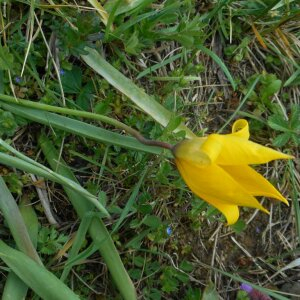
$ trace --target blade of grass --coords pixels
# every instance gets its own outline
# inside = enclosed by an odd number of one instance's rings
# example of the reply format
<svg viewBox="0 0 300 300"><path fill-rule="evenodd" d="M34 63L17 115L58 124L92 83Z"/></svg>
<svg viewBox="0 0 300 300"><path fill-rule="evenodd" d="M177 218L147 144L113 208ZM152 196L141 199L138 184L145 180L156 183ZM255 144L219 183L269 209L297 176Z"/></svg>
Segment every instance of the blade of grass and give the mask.
<svg viewBox="0 0 300 300"><path fill-rule="evenodd" d="M117 89L124 94L146 113L149 115L160 124L165 127L169 122L173 114L147 94L140 88L129 79L116 69L110 64L94 49L86 47L85 51L89 54L81 56L84 61L96 72L103 77L112 85ZM195 137L194 133L184 125L180 124L175 131L177 132L182 130L186 132L186 136L190 138Z"/></svg>
<svg viewBox="0 0 300 300"><path fill-rule="evenodd" d="M112 8L109 12L109 15L106 26L105 30L104 39L106 41L108 37L110 32L113 31L113 23L115 18L115 14L117 10L118 7L122 1L123 0L115 0Z"/></svg>
<svg viewBox="0 0 300 300"><path fill-rule="evenodd" d="M137 80L160 68L182 57L182 53L179 53L161 62L151 66L138 74L138 76L136 78Z"/></svg>
<svg viewBox="0 0 300 300"><path fill-rule="evenodd" d="M63 281L65 281L74 264L76 264L78 257L76 257L79 252L86 237L87 232L94 217L99 218L99 216L93 212L90 212L85 215L81 220L78 230L76 233L74 241L71 249L68 254L68 258L64 269L60 278ZM97 248L96 245L92 244L90 253L88 253L89 256L95 252L94 249L98 250L98 246Z"/></svg>
<svg viewBox="0 0 300 300"><path fill-rule="evenodd" d="M239 112L249 97L252 93L255 88L261 77L262 76L258 76L254 81L252 84L244 97L234 112L228 119L225 123L218 131L218 133L221 133L227 125L231 123L233 119Z"/></svg>
<svg viewBox="0 0 300 300"><path fill-rule="evenodd" d="M227 77L233 88L235 90L237 85L236 84L230 72L222 60L213 52L209 49L205 47L202 45L197 45L196 47L201 51L203 52L212 58L219 66Z"/></svg>
<svg viewBox="0 0 300 300"><path fill-rule="evenodd" d="M127 300L133 300L137 298L134 286L125 269L121 260L118 252L110 235L103 222L100 218L93 218L89 228L89 233L96 245L99 245L99 251L105 262L110 272L112 277L124 299ZM65 163L61 160L58 162L59 154L49 139L45 135L41 135L39 139L39 144L50 166L60 174L72 180L76 181L76 177L74 175L69 169ZM72 190L66 187L64 188L77 213L81 219L93 209L90 203L82 201L82 197Z"/></svg>
<svg viewBox="0 0 300 300"><path fill-rule="evenodd" d="M8 246L0 239L0 257L13 271L16 275L20 278L43 299L48 300L67 300L79 300L78 296L64 284L54 275L36 262L21 252L14 249Z"/></svg>
<svg viewBox="0 0 300 300"><path fill-rule="evenodd" d="M293 83L294 80L299 77L300 73L300 68L298 68L285 82L283 85L283 87L287 87L288 86L292 83Z"/></svg>
<svg viewBox="0 0 300 300"><path fill-rule="evenodd" d="M114 30L113 34L113 38L119 37L122 33L128 30L129 28L145 19L147 19L153 16L157 15L157 11L151 11L146 13L145 13L136 17L133 17L131 18L126 22L122 24ZM108 37L108 41L109 41L111 37L112 36Z"/></svg>
<svg viewBox="0 0 300 300"><path fill-rule="evenodd" d="M17 104L7 104L0 101L0 105L2 108L22 117L51 127L60 129L64 131L72 133L80 136L89 138L98 141L102 143L111 144L135 150L140 151L146 152L154 154L162 154L162 149L158 147L148 146L139 143L136 139L118 134L83 122L66 117L44 111L40 110L23 107Z"/></svg>
<svg viewBox="0 0 300 300"><path fill-rule="evenodd" d="M234 1L232 0L219 0L214 7L208 14L204 14L201 20L207 22L214 18L221 9L226 5L227 5Z"/></svg>
<svg viewBox="0 0 300 300"><path fill-rule="evenodd" d="M138 182L135 186L130 197L120 216L118 220L115 224L114 226L111 234L115 233L116 232L123 221L127 216L137 196L140 189L141 185L144 180L146 174L148 170L148 168L146 168L143 172Z"/></svg>
<svg viewBox="0 0 300 300"><path fill-rule="evenodd" d="M271 10L279 3L282 1L280 0L274 0L267 3L267 4L265 8L260 9L259 13L256 16L256 17L255 21L259 19L262 16L266 14Z"/></svg>

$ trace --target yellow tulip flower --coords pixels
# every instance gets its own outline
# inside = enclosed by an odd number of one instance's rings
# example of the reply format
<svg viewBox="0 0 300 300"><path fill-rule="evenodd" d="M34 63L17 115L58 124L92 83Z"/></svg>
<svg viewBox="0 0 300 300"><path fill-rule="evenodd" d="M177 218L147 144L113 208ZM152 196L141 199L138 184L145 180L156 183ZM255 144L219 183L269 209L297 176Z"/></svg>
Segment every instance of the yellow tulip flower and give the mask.
<svg viewBox="0 0 300 300"><path fill-rule="evenodd" d="M223 135L219 134L212 134L207 137L198 137L191 139L184 140L173 147L172 151L174 156L177 167L184 180L193 193L216 208L223 213L226 218L229 225L235 223L239 217L239 206L245 206L259 209L267 213L268 212L258 201L254 196L263 196L275 198L283 202L288 205L288 202L274 186L267 180L248 165L255 164L262 164L277 159L290 159L294 157L284 154L253 142L249 141L249 126L246 120L240 119L235 122L232 128L232 133Z"/></svg>

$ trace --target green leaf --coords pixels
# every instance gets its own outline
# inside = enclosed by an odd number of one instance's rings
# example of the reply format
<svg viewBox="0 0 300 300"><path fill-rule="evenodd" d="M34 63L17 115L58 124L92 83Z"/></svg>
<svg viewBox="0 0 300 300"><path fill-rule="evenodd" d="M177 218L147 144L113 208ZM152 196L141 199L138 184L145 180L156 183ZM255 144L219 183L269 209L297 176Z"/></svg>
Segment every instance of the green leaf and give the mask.
<svg viewBox="0 0 300 300"><path fill-rule="evenodd" d="M6 175L4 175L3 178L5 182L8 186L9 189L11 193L15 193L19 195L23 194L22 193L23 184L19 177L17 173L13 173L13 172Z"/></svg>
<svg viewBox="0 0 300 300"><path fill-rule="evenodd" d="M64 299L73 300L79 300L78 296L64 284L54 275L46 269L37 263L26 255L19 251L15 250L7 245L0 239L0 257L13 271L17 276L21 279L43 299L48 300L66 300Z"/></svg>
<svg viewBox="0 0 300 300"><path fill-rule="evenodd" d="M188 48L191 48L194 44L194 40L195 40L193 36L186 35L184 32L183 34L179 34L172 36L172 39L174 39L181 43L184 46Z"/></svg>
<svg viewBox="0 0 300 300"><path fill-rule="evenodd" d="M201 298L201 290L198 288L193 288L189 287L186 293L184 300L200 300Z"/></svg>
<svg viewBox="0 0 300 300"><path fill-rule="evenodd" d="M11 104L1 103L1 106L5 109L10 111L17 115L22 116L22 117L51 127L60 129L66 132L68 132L95 140L101 143L111 144L139 151L143 151L155 154L161 154L162 152L161 148L148 146L139 143L135 138L129 137L109 131L89 124L66 117L36 109L29 108L20 106L16 104Z"/></svg>
<svg viewBox="0 0 300 300"><path fill-rule="evenodd" d="M300 144L300 135L298 134L292 134L291 137L292 141L294 142L296 146L299 146Z"/></svg>
<svg viewBox="0 0 300 300"><path fill-rule="evenodd" d="M0 45L0 70L12 70L14 66L14 58L13 54L9 53L9 49L8 47L4 47Z"/></svg>
<svg viewBox="0 0 300 300"><path fill-rule="evenodd" d="M21 214L23 218L27 229L31 240L35 248L36 248L37 244L37 242L39 223L38 218L33 207L30 202L29 197L28 195L24 195L21 200L19 205L19 209Z"/></svg>
<svg viewBox="0 0 300 300"><path fill-rule="evenodd" d="M80 89L80 92L77 98L76 99L76 104L84 110L87 111L90 109L91 101L92 98L93 100L95 90L93 82L89 81L84 87Z"/></svg>
<svg viewBox="0 0 300 300"><path fill-rule="evenodd" d="M157 216L153 215L149 215L145 217L143 221L144 224L152 228L156 228L159 227L162 223L161 219Z"/></svg>
<svg viewBox="0 0 300 300"><path fill-rule="evenodd" d="M17 124L13 115L11 112L4 111L0 111L0 135L3 134L5 134L9 136L12 136L15 132L17 128Z"/></svg>
<svg viewBox="0 0 300 300"><path fill-rule="evenodd" d="M35 259L38 263L42 264L42 263L33 245L26 227L24 220L16 203L16 201L11 194L2 177L0 177L0 209L9 228L17 247L29 257Z"/></svg>
<svg viewBox="0 0 300 300"><path fill-rule="evenodd" d="M67 70L64 73L64 75L61 75L61 82L65 93L76 94L80 92L82 83L82 72L80 67L74 66L71 71Z"/></svg>
<svg viewBox="0 0 300 300"><path fill-rule="evenodd" d="M10 271L5 282L5 284L2 295L2 300L22 300L26 299L26 296L28 289L27 285L14 273Z"/></svg>
<svg viewBox="0 0 300 300"><path fill-rule="evenodd" d="M268 85L264 86L263 91L262 89L261 97L263 102L268 102L270 100L269 98L279 91L281 87L282 83L282 81L278 79L276 80L272 80Z"/></svg>
<svg viewBox="0 0 300 300"><path fill-rule="evenodd" d="M285 120L283 116L278 114L277 114L270 116L267 123L272 129L280 131L290 131L289 129L289 125L287 120Z"/></svg>
<svg viewBox="0 0 300 300"><path fill-rule="evenodd" d="M286 133L279 134L273 141L272 144L276 147L281 147L287 144L287 143L292 136L292 134L288 132L284 132Z"/></svg>
<svg viewBox="0 0 300 300"><path fill-rule="evenodd" d="M96 50L86 47L85 49L89 54L81 56L84 61L99 74L104 77L107 81L130 99L139 107L159 123L164 126L166 126L171 118L171 112L159 103L153 98L148 95L140 88L116 69L103 58ZM180 124L176 131L182 130L186 132L186 136L191 138L196 136L192 132L192 131L182 124Z"/></svg>
<svg viewBox="0 0 300 300"><path fill-rule="evenodd" d="M300 105L298 104L294 104L296 105L292 105L291 109L290 122L290 126L292 130L300 130Z"/></svg>
<svg viewBox="0 0 300 300"><path fill-rule="evenodd" d="M137 55L139 54L141 50L142 44L139 43L138 34L137 30L136 32L135 30L134 32L128 40L126 41L125 46L125 51L129 53L130 54Z"/></svg>
<svg viewBox="0 0 300 300"><path fill-rule="evenodd" d="M230 226L235 232L239 234L240 233L247 227L247 225L244 220L240 219L236 222L236 223Z"/></svg>
<svg viewBox="0 0 300 300"><path fill-rule="evenodd" d="M184 260L180 263L179 268L182 270L186 272L192 272L194 268L192 264L189 262L185 260Z"/></svg>
<svg viewBox="0 0 300 300"><path fill-rule="evenodd" d="M170 120L166 127L165 126L164 132L172 132L176 130L178 126L182 123L182 117L180 116L173 115Z"/></svg>

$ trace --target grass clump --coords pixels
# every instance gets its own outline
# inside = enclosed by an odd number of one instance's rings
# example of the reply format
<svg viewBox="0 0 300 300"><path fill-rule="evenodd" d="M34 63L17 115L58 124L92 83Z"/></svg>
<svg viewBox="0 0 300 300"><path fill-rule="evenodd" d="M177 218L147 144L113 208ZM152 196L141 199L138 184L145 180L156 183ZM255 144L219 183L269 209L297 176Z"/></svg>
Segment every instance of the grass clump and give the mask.
<svg viewBox="0 0 300 300"><path fill-rule="evenodd" d="M14 290L16 299L41 297L51 299L60 293L70 299L100 297L104 299L218 299L250 299L250 293L240 290L241 283L248 284L258 292L276 299L286 299L297 293L300 226L299 191L299 173L296 161L268 163L258 170L288 198L291 207L280 206L268 201L264 205L271 211L269 216L247 208L242 210L239 222L227 227L223 217L215 208L190 193L174 166L172 158L167 150L138 143L129 127L133 128L149 139L174 144L186 137L201 136L211 132L229 133L229 126L239 117L249 120L252 140L298 157L299 139L299 69L300 53L299 42L300 8L297 1L141 1L62 1L11 1L0 3L1 36L0 51L0 120L1 148L0 156L2 229L1 234L1 267L5 274L0 281L4 300ZM48 280L56 287L46 292ZM292 286L287 293L286 284Z"/></svg>

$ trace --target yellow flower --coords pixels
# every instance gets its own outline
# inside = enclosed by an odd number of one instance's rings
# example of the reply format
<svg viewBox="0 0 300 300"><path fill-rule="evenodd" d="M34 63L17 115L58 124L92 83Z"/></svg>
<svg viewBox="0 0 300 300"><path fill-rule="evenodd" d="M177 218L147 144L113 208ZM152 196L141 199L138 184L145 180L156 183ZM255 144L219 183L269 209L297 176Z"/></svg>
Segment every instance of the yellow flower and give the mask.
<svg viewBox="0 0 300 300"><path fill-rule="evenodd" d="M248 165L255 164L262 164L277 159L291 159L293 157L249 141L249 126L246 120L240 119L235 122L232 129L232 133L223 135L217 134L212 134L207 137L201 138L201 137L185 140L175 145L172 151L174 156L177 167L184 180L191 190L195 194L222 212L226 218L229 225L235 223L239 217L239 206L245 206L259 209L267 213L269 212L256 200L255 196L262 196L271 197L280 200L288 205L287 200L278 192L274 186L252 168Z"/></svg>

